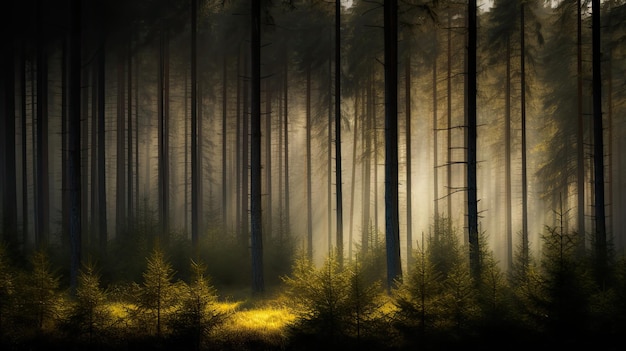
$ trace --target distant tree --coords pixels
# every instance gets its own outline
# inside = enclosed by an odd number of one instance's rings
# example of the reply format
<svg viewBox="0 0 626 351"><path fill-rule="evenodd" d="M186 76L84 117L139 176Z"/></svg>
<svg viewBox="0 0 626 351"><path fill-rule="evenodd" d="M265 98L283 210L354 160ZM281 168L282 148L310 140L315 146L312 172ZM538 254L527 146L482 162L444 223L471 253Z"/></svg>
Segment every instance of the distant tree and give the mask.
<svg viewBox="0 0 626 351"><path fill-rule="evenodd" d="M340 267L343 263L343 202L342 183L341 126L342 122L341 113L341 73L342 75L341 63L341 0L335 0L335 68L334 73L335 77L335 126L335 175L336 195L337 229L336 242Z"/></svg>

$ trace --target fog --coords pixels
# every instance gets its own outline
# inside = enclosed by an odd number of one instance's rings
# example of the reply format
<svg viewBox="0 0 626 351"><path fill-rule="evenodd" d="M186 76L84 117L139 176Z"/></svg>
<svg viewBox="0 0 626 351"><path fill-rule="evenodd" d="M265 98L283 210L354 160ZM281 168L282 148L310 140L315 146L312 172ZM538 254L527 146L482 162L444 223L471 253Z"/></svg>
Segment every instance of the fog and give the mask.
<svg viewBox="0 0 626 351"><path fill-rule="evenodd" d="M183 2L138 1L128 5L116 2L86 4L83 13L82 155L84 240L90 241L95 214L104 210L94 207L96 134L104 132L107 225L108 240L114 240L141 211L158 211L160 185L169 195L169 231L191 236L190 77L190 16ZM306 249L309 217L312 227L314 260L319 264L335 245L336 220L333 111L334 43L332 6L322 1L295 1L289 6L278 2L266 8L261 37L262 161L264 238L291 237L298 248ZM413 249L422 245L432 233L436 215L450 218L462 243L467 240L465 141L465 22L463 5L451 3L429 12L410 3L401 5L399 81L399 202L401 254L406 265L407 225L411 221ZM594 230L592 110L590 8L583 11L582 41L582 101L584 161L576 162L576 83L576 13L563 1L548 7L533 1L526 18L525 125L526 132L528 236L532 251L539 253L546 226L565 226L567 231L578 231L578 191L584 191L584 226L588 244ZM249 216L242 176L249 176L242 146L249 93L249 11L245 1L201 2L198 21L198 96L201 220L200 240L212 235L235 236L242 234L242 216ZM507 266L507 208L511 211L512 248L518 247L522 233L521 92L519 21L514 17L508 29L495 3L480 6L478 37L478 168L479 228L502 268ZM342 86L341 99L344 256L353 255L361 244L362 233L371 225L384 238L385 223L383 45L382 10L378 3L356 1L344 4L342 15ZM44 5L44 38L36 29L35 15L14 23L22 51L16 50L16 67L23 67L24 79L16 72L15 150L18 228L28 228L20 242L23 249L35 244L37 235L35 147L36 49L43 39L47 56L48 112L47 146L49 190L50 242L63 242L63 208L62 121L64 113L63 43L65 12L50 1ZM624 84L623 5L603 3L603 102L607 230L617 252L624 251L623 203L625 190L623 173L624 121ZM100 28L105 38L105 131L95 128L97 109L95 67L98 61ZM159 64L164 65L166 138L168 161L159 160ZM406 65L410 56L411 143L406 146ZM311 169L307 169L307 93L310 101ZM167 161L168 184L159 184L159 163ZM506 196L506 156L510 157L510 202ZM584 167L584 189L579 189L575 172L581 163ZM307 171L311 171L311 213L307 212ZM118 193L122 182L131 192ZM505 130L506 116L510 116L509 134ZM406 212L410 196L412 212ZM506 154L507 135L511 152ZM405 174L410 161L411 175ZM409 179L413 190L407 194Z"/></svg>

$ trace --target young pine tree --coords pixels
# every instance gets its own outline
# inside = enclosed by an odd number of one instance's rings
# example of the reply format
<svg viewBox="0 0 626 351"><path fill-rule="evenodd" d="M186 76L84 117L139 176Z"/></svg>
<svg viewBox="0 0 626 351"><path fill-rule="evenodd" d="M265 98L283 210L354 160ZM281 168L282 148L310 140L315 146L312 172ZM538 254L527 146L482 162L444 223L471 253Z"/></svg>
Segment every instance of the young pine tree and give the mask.
<svg viewBox="0 0 626 351"><path fill-rule="evenodd" d="M183 342L187 342L193 345L192 350L199 350L205 337L209 334L210 331L224 321L225 315L219 312L216 306L218 297L216 289L211 285L209 277L205 275L206 267L202 264L196 262L192 260L191 264L192 280L189 284L184 286L180 295L181 297L180 306L171 320L170 324L175 335Z"/></svg>
<svg viewBox="0 0 626 351"><path fill-rule="evenodd" d="M137 305L139 310L140 321L149 329L155 328L156 336L160 337L162 333L163 322L174 303L174 298L176 290L173 280L175 273L170 263L165 259L163 251L157 246L147 259L147 265L146 270L143 274L143 284L139 289Z"/></svg>

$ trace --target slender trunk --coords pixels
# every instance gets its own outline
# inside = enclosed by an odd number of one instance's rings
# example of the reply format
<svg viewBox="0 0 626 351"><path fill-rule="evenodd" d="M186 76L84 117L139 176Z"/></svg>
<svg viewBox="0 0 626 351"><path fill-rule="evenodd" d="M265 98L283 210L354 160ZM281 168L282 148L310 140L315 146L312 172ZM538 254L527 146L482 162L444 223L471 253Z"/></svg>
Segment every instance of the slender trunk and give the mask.
<svg viewBox="0 0 626 351"><path fill-rule="evenodd" d="M27 154L27 125L26 121L27 115L27 109L26 70L26 61L24 44L21 45L19 62L20 66L19 70L20 74L21 105L20 108L21 114L21 149L22 189L22 249L25 253L28 244L29 228L28 203L28 177Z"/></svg>
<svg viewBox="0 0 626 351"><path fill-rule="evenodd" d="M577 180L577 207L578 229L578 235L580 239L579 253L583 254L585 243L585 164L584 128L583 101L582 42L582 5L581 0L577 0L577 5L577 174L576 172Z"/></svg>
<svg viewBox="0 0 626 351"><path fill-rule="evenodd" d="M89 237L88 233L91 228L89 224L89 197L91 193L89 187L89 135L89 101L89 73L81 68L81 153L81 232L85 233L82 237L82 247L85 247L89 242ZM95 157L91 162L95 162Z"/></svg>
<svg viewBox="0 0 626 351"><path fill-rule="evenodd" d="M2 217L4 238L12 250L16 249L18 244L17 227L17 201L16 180L15 135L15 65L15 58L14 41L9 41L5 47L9 51L2 54L2 65L0 68L4 77L0 83L0 90L2 90L0 100L5 100L0 103L4 109L2 112L4 121L2 141L4 144L1 151L4 161L2 165L4 176L2 188L3 188L3 219Z"/></svg>
<svg viewBox="0 0 626 351"><path fill-rule="evenodd" d="M337 210L336 218L337 231L336 238L339 263L341 267L343 261L343 196L342 192L341 135L341 46L341 39L340 35L341 29L341 23L340 19L341 5L339 0L335 1L335 16L336 20L335 29L335 162L336 184L336 202Z"/></svg>
<svg viewBox="0 0 626 351"><path fill-rule="evenodd" d="M332 154L333 132L332 128L333 126L332 120L333 116L332 92L332 58L329 58L328 63L328 92L329 96L328 103L328 110L327 149L327 173L326 171L327 179L327 203L326 207L327 211L327 240L328 254L332 253L332 179Z"/></svg>
<svg viewBox="0 0 626 351"><path fill-rule="evenodd" d="M126 180L125 137L125 115L126 110L125 103L125 73L123 56L119 54L117 65L117 114L116 137L117 144L116 157L116 233L116 237L120 237L125 230L126 208Z"/></svg>
<svg viewBox="0 0 626 351"><path fill-rule="evenodd" d="M477 106L476 97L477 93L476 78L477 73L476 62L477 36L477 0L470 0L468 3L468 25L467 82L466 92L467 96L467 184L467 208L469 253L470 269L473 277L477 282L480 275L480 255L479 244L478 221L477 176L476 177L477 150L476 146L477 140Z"/></svg>
<svg viewBox="0 0 626 351"><path fill-rule="evenodd" d="M69 40L64 38L62 47L61 80L61 98L62 102L61 111L61 166L62 170L61 185L61 239L63 248L68 248L67 244L70 244L69 235L70 218L69 213L69 203L68 160L68 116L69 94L68 84L69 48Z"/></svg>
<svg viewBox="0 0 626 351"><path fill-rule="evenodd" d="M447 24L448 28L447 33L447 109L447 168L446 172L447 198L447 212L448 218L451 222L453 217L452 208L452 16L453 16L450 9L448 13Z"/></svg>
<svg viewBox="0 0 626 351"><path fill-rule="evenodd" d="M222 215L222 230L224 235L227 230L227 220L228 216L227 205L227 199L228 195L227 188L227 117L227 58L224 54L223 61L222 93L222 170Z"/></svg>
<svg viewBox="0 0 626 351"><path fill-rule="evenodd" d="M505 85L505 115L504 138L505 153L504 151L505 163L504 169L505 173L505 220L506 250L506 255L507 259L506 266L510 269L512 268L513 260L513 248L512 225L512 212L511 165L511 69L510 46L510 41L507 37L506 48L506 78L504 83Z"/></svg>
<svg viewBox="0 0 626 351"><path fill-rule="evenodd" d="M271 107L271 88L268 80L266 80L265 88L266 86L265 117L265 128L266 132L265 139L265 154L266 158L265 165L265 187L266 205L264 210L265 214L265 221L264 232L267 238L273 234L272 221L272 179L271 174L272 170L271 153L272 152L271 145L272 120Z"/></svg>
<svg viewBox="0 0 626 351"><path fill-rule="evenodd" d="M78 274L81 262L81 239L82 235L81 216L81 114L81 10L81 0L71 0L71 10L69 51L69 74L68 78L69 88L68 110L69 114L68 157L69 163L68 168L69 202L69 231L71 256L70 273L70 286L74 293L78 283Z"/></svg>
<svg viewBox="0 0 626 351"><path fill-rule="evenodd" d="M437 81L438 77L437 73L438 67L437 63L438 57L437 29L433 28L433 41L434 49L433 56L432 85L433 89L432 93L433 133L433 190L434 222L434 239L437 240L439 233L439 213L438 202L439 198L438 171L438 150L439 146L438 135L439 134L438 127L438 86Z"/></svg>
<svg viewBox="0 0 626 351"><path fill-rule="evenodd" d="M409 52L406 59L405 66L405 132L406 154L406 216L407 220L406 245L407 270L410 270L412 266L413 251L412 244L413 239L412 234L412 157L411 132L412 107L411 100L411 57Z"/></svg>
<svg viewBox="0 0 626 351"><path fill-rule="evenodd" d="M593 94L593 114L594 160L594 207L596 227L595 230L595 238L597 273L597 279L599 284L604 285L606 277L607 259L606 217L605 212L604 169L604 151L603 132L602 99L601 55L601 43L600 0L592 0L592 50Z"/></svg>
<svg viewBox="0 0 626 351"><path fill-rule="evenodd" d="M289 126L288 103L288 61L289 60L285 59L284 84L284 106L283 104L284 112L284 159L285 199L285 229L287 234L290 234L291 230L290 223L290 202L289 163Z"/></svg>
<svg viewBox="0 0 626 351"><path fill-rule="evenodd" d="M133 107L133 91L132 78L133 73L132 68L133 63L132 42L129 38L127 54L127 134L127 190L126 199L127 203L126 208L126 222L127 230L131 231L134 224L133 193L133 119L132 115Z"/></svg>
<svg viewBox="0 0 626 351"><path fill-rule="evenodd" d="M355 203L354 196L355 198L356 176L357 155L358 135L359 135L358 122L359 116L357 112L359 107L359 92L357 91L355 95L354 118L353 137L352 160L351 184L350 199L349 229L348 250L348 260L351 261L352 260L353 238L353 228L354 211Z"/></svg>
<svg viewBox="0 0 626 351"><path fill-rule="evenodd" d="M249 151L249 122L250 118L249 113L249 101L248 66L248 61L247 57L244 57L244 67L243 102L243 113L242 152L242 217L241 242L242 248L247 248L249 243L249 189Z"/></svg>
<svg viewBox="0 0 626 351"><path fill-rule="evenodd" d="M108 238L107 224L106 191L105 152L105 84L106 77L105 74L105 57L106 59L104 32L100 42L97 72L97 117L98 121L97 136L97 158L98 162L97 169L98 175L97 179L98 191L98 222L99 248L101 253L105 255Z"/></svg>
<svg viewBox="0 0 626 351"><path fill-rule="evenodd" d="M526 105L525 58L525 3L522 1L520 12L520 40L521 50L520 54L521 84L520 90L521 100L521 144L522 192L522 249L524 257L524 262L526 262L529 254L528 223L528 206L527 183L526 130Z"/></svg>
<svg viewBox="0 0 626 351"><path fill-rule="evenodd" d="M362 232L361 245L362 255L365 255L369 250L370 209L371 181L371 137L373 130L372 126L373 122L373 109L374 111L373 96L374 92L373 85L373 73L370 72L368 79L367 90L366 115L366 122L363 126L364 153L363 166L363 199L362 204L363 208L362 212Z"/></svg>
<svg viewBox="0 0 626 351"><path fill-rule="evenodd" d="M238 51L237 57L236 80L236 134L236 143L235 141L236 149L236 172L235 170L236 178L236 209L235 232L238 236L242 231L241 227L242 215L242 200L241 196L242 192L241 182L242 164L241 166L242 151L241 142L242 138L241 136L242 132L241 123L242 118L241 113L241 86L240 81L241 55Z"/></svg>
<svg viewBox="0 0 626 351"><path fill-rule="evenodd" d="M98 127L99 123L98 114L98 80L99 64L97 63L92 65L91 74L91 146L90 155L91 161L90 170L91 216L91 220L89 244L95 248L98 241L97 236L99 232L99 222L98 199L99 195L98 190L98 167L99 163L98 154Z"/></svg>
<svg viewBox="0 0 626 351"><path fill-rule="evenodd" d="M169 79L168 74L168 49L168 34L164 24L162 24L160 39L159 67L158 76L158 174L159 178L158 182L159 200L159 216L161 227L161 240L166 244L169 233L169 157L168 138L169 90L168 83Z"/></svg>
<svg viewBox="0 0 626 351"><path fill-rule="evenodd" d="M261 182L261 57L260 53L261 45L260 41L261 35L261 27L260 23L261 9L260 0L252 0L251 5L251 42L250 46L251 54L251 168L251 203L250 207L252 228L251 241L252 283L252 291L257 294L264 292L263 257L262 215Z"/></svg>
<svg viewBox="0 0 626 351"><path fill-rule="evenodd" d="M311 154L311 67L309 63L306 72L306 124L305 128L306 136L306 183L307 205L307 256L311 261L313 258L313 242L312 219L312 185Z"/></svg>
<svg viewBox="0 0 626 351"><path fill-rule="evenodd" d="M400 253L399 228L398 197L398 142L397 89L398 74L397 69L397 32L398 28L397 15L397 1L386 0L384 4L384 13L385 79L385 203L387 266L387 285L389 294L396 283L402 276Z"/></svg>
<svg viewBox="0 0 626 351"><path fill-rule="evenodd" d="M41 248L47 245L49 233L49 178L48 155L48 66L46 39L46 35L44 25L44 4L42 0L38 0L37 5L38 40L37 47L37 126L36 130L37 138L37 191L36 240L37 246Z"/></svg>
<svg viewBox="0 0 626 351"><path fill-rule="evenodd" d="M199 217L198 206L199 193L198 192L198 160L198 105L197 82L197 0L192 0L191 5L191 96L191 205L192 209L191 220L191 231L192 247L196 255L198 252L198 235L199 231L198 222Z"/></svg>

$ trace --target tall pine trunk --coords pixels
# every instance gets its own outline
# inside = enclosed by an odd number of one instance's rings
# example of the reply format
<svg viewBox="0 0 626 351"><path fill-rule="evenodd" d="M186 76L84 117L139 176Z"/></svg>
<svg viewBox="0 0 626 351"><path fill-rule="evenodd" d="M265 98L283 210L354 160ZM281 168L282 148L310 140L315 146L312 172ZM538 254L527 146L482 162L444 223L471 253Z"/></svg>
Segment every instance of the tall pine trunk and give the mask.
<svg viewBox="0 0 626 351"><path fill-rule="evenodd" d="M283 126L284 130L284 170L285 214L285 230L287 234L291 234L290 219L290 193L289 170L289 133L288 94L288 58L285 59L284 78L284 103L283 108L284 122Z"/></svg>
<svg viewBox="0 0 626 351"><path fill-rule="evenodd" d="M385 73L385 209L387 264L387 281L388 293L395 285L397 280L402 278L400 254L398 201L398 127L397 104L397 88L398 76L397 35L398 26L397 17L397 2L392 0L386 0L384 4L384 31L385 63L384 67Z"/></svg>
<svg viewBox="0 0 626 351"><path fill-rule="evenodd" d="M405 65L405 136L406 150L406 216L407 220L406 235L406 244L407 270L412 268L413 249L412 244L413 239L412 236L412 158L411 133L412 106L411 101L411 57L410 52L407 55Z"/></svg>
<svg viewBox="0 0 626 351"><path fill-rule="evenodd" d="M307 256L311 261L313 258L313 241L312 218L312 183L311 154L311 78L311 67L309 63L306 70L306 124L305 128L306 138L306 179L307 213Z"/></svg>
<svg viewBox="0 0 626 351"><path fill-rule="evenodd" d="M250 46L251 54L251 165L251 202L250 206L252 231L251 236L252 285L252 289L253 293L262 293L264 289L263 260L262 213L261 182L261 57L260 53L261 49L261 27L260 23L261 17L261 9L260 0L251 0L251 42Z"/></svg>
<svg viewBox="0 0 626 351"><path fill-rule="evenodd" d="M227 200L228 195L227 186L227 117L227 58L224 54L223 61L222 94L222 151L222 200L222 231L224 235L228 229L227 222L228 214L227 205L228 201Z"/></svg>
<svg viewBox="0 0 626 351"><path fill-rule="evenodd" d="M4 144L1 151L3 160L2 164L3 180L2 188L3 196L3 219L2 217L4 239L11 249L15 249L18 243L17 236L17 196L16 185L15 130L15 57L14 42L10 40L7 44L8 48L2 55L2 60L1 67L3 78L0 84L0 104L3 110L2 143Z"/></svg>
<svg viewBox="0 0 626 351"><path fill-rule="evenodd" d="M467 210L469 253L469 260L472 276L477 282L480 275L480 257L478 223L477 175L477 160L477 87L476 81L477 71L476 63L477 37L477 0L470 0L468 3L468 23L467 68L467 85L466 89L467 99L467 142L467 170L466 174L467 188Z"/></svg>
<svg viewBox="0 0 626 351"><path fill-rule="evenodd" d="M191 219L191 233L192 247L196 256L198 254L199 224L198 199L199 199L198 188L198 178L199 174L198 163L198 107L197 80L197 0L192 0L191 7L191 98L191 206L192 210Z"/></svg>
<svg viewBox="0 0 626 351"><path fill-rule="evenodd" d="M577 195L577 216L580 253L584 253L585 239L585 174L585 162L584 129L583 106L583 95L582 40L582 5L581 0L577 0L577 5L577 157L577 169L576 173Z"/></svg>
<svg viewBox="0 0 626 351"><path fill-rule="evenodd" d="M520 85L521 121L521 147L522 195L522 251L524 262L527 262L529 255L528 222L528 206L527 183L527 168L526 145L526 88L525 57L525 3L522 1L520 12L520 43L521 47L520 54L520 77L521 81Z"/></svg>
<svg viewBox="0 0 626 351"><path fill-rule="evenodd" d="M68 102L69 121L68 148L67 153L68 163L69 207L70 211L69 230L71 259L70 268L70 286L74 293L78 283L78 274L81 263L82 228L81 221L81 98L81 0L72 0L70 4L70 26L68 86L69 97Z"/></svg>
<svg viewBox="0 0 626 351"><path fill-rule="evenodd" d="M604 179L604 153L603 130L602 101L601 53L601 34L600 11L600 0L592 0L592 52L593 92L593 128L594 150L593 154L594 160L594 199L595 229L595 242L596 278L599 285L603 287L607 276L607 264L608 257L607 248L606 227Z"/></svg>
<svg viewBox="0 0 626 351"><path fill-rule="evenodd" d="M117 144L116 157L116 236L119 237L125 231L126 209L126 181L125 136L125 115L126 110L125 105L125 71L123 55L120 53L117 59L117 114L116 137Z"/></svg>
<svg viewBox="0 0 626 351"><path fill-rule="evenodd" d="M159 210L159 217L161 228L161 239L164 244L166 243L169 235L169 149L168 145L169 133L168 123L169 117L169 79L168 44L169 38L164 24L161 24L160 43L159 47L160 51L159 56L158 87L158 178Z"/></svg>
<svg viewBox="0 0 626 351"><path fill-rule="evenodd" d="M343 205L342 182L341 135L341 34L341 5L340 0L336 0L335 3L335 91L335 148L336 202L336 222L337 228L336 241L339 263L341 267L343 260Z"/></svg>
<svg viewBox="0 0 626 351"><path fill-rule="evenodd" d="M37 164L36 170L37 176L36 206L37 206L36 217L36 243L39 248L47 246L49 234L49 174L48 151L48 58L46 40L46 34L44 26L44 4L43 0L38 0L37 5L38 41L37 44L37 109L36 144L37 150L36 154Z"/></svg>
<svg viewBox="0 0 626 351"><path fill-rule="evenodd" d="M98 215L98 224L99 246L101 254L105 254L108 240L107 219L105 157L105 83L106 79L105 72L105 60L106 58L104 33L101 33L100 44L98 55L97 80L97 148L97 157L98 163L97 167L98 203L97 207Z"/></svg>

